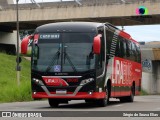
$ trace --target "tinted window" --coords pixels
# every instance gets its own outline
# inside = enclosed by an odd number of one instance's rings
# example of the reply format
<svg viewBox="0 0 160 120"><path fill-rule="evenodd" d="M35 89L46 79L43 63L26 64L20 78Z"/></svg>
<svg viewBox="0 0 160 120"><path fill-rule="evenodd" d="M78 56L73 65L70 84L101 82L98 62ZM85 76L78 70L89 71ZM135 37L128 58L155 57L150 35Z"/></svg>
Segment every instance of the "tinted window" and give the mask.
<svg viewBox="0 0 160 120"><path fill-rule="evenodd" d="M116 47L115 56L120 57L121 57L121 54L120 51L121 53L120 48L120 40L118 38L116 41Z"/></svg>
<svg viewBox="0 0 160 120"><path fill-rule="evenodd" d="M135 43L132 43L132 50L134 58L134 61L139 62L137 60L138 56Z"/></svg>
<svg viewBox="0 0 160 120"><path fill-rule="evenodd" d="M112 32L108 30L106 30L106 45L107 55L110 57L116 56L119 57L133 61L141 63L139 62L141 62L141 58L140 49L138 45L131 41L124 38L120 36L118 36Z"/></svg>
<svg viewBox="0 0 160 120"><path fill-rule="evenodd" d="M106 49L107 55L110 55L111 47L111 45L114 33L110 31L106 30Z"/></svg>
<svg viewBox="0 0 160 120"><path fill-rule="evenodd" d="M119 39L120 43L119 42L120 46L119 50L120 52L120 57L126 59L131 60L137 62L139 62L140 64L141 59L140 50L139 46L135 44L135 43L125 39L120 36L119 35Z"/></svg>
<svg viewBox="0 0 160 120"><path fill-rule="evenodd" d="M45 33L47 34L42 34L41 39L39 39L37 44L33 46L33 54L32 69L39 71L46 72L81 72L90 70L95 68L95 57L92 50L93 40L95 33L62 33L57 35L56 33Z"/></svg>
<svg viewBox="0 0 160 120"><path fill-rule="evenodd" d="M137 44L136 46L136 50L137 56L137 62L141 63L141 53L140 48Z"/></svg>
<svg viewBox="0 0 160 120"><path fill-rule="evenodd" d="M126 58L129 59L130 59L130 42L127 40L125 40L126 50Z"/></svg>
<svg viewBox="0 0 160 120"><path fill-rule="evenodd" d="M120 57L125 58L126 54L126 46L125 39L124 39L120 36L119 35L120 47Z"/></svg>

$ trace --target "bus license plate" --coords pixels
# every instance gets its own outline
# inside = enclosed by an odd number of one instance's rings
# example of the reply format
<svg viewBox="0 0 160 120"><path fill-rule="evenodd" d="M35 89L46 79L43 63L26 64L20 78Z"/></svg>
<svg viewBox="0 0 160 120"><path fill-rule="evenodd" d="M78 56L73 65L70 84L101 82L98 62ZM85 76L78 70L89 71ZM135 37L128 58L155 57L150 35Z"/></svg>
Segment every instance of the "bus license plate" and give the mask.
<svg viewBox="0 0 160 120"><path fill-rule="evenodd" d="M56 94L67 94L67 91L65 90L58 90L60 89L56 90Z"/></svg>

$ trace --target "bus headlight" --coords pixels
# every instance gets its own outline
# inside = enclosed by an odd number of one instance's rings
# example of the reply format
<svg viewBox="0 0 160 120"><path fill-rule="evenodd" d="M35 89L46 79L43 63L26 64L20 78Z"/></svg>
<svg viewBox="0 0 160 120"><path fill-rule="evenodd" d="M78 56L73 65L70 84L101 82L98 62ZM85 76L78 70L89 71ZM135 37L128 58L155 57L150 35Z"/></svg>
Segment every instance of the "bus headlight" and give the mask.
<svg viewBox="0 0 160 120"><path fill-rule="evenodd" d="M33 78L33 81L37 84L41 85L41 86L45 84L40 80L35 78Z"/></svg>
<svg viewBox="0 0 160 120"><path fill-rule="evenodd" d="M82 80L80 84L82 86L94 80L94 78L87 78L89 79Z"/></svg>

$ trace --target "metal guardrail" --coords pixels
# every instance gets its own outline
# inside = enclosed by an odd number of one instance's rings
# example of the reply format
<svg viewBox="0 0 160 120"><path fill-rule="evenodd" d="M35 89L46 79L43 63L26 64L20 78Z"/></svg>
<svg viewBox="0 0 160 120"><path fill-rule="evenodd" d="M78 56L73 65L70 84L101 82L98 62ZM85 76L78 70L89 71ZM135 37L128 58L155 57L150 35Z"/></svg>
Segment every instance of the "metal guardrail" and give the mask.
<svg viewBox="0 0 160 120"><path fill-rule="evenodd" d="M160 2L160 0L81 0L82 6L98 5L105 4L109 5L118 4L127 4L142 3L148 2L152 3L156 2ZM74 1L63 1L61 2L51 2L39 3L42 9L43 8L49 7L47 8L54 7L62 7L73 6L77 7L75 6L81 6ZM35 4L31 3L27 3L29 4L19 4L19 9L28 9L26 8L30 9L28 8L33 9L38 8ZM4 5L0 5L0 9L1 8L0 10L10 9L16 9L16 5L14 4L6 4Z"/></svg>

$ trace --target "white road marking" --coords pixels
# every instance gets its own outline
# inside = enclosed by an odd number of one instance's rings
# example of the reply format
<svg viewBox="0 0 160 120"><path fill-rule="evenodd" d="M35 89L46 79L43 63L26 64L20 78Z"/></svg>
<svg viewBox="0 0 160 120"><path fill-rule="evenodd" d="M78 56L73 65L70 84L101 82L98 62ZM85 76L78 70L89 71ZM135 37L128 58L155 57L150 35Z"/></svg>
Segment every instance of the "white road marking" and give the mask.
<svg viewBox="0 0 160 120"><path fill-rule="evenodd" d="M112 107L119 107L124 105L115 105Z"/></svg>

